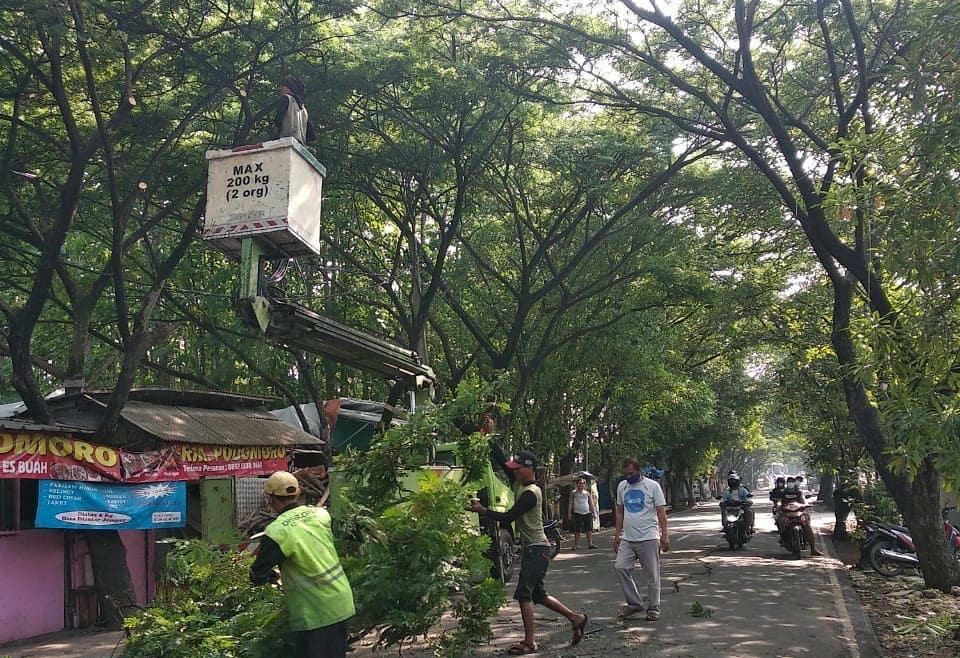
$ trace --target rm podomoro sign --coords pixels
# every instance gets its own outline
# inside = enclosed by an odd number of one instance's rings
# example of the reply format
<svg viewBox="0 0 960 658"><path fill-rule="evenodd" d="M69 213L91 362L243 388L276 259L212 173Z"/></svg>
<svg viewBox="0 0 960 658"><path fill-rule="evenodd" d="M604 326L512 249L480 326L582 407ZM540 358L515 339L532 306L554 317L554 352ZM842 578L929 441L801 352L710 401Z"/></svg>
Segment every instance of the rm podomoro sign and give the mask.
<svg viewBox="0 0 960 658"><path fill-rule="evenodd" d="M121 479L119 450L63 435L34 432L0 432L0 478L44 479L84 481L116 481Z"/></svg>
<svg viewBox="0 0 960 658"><path fill-rule="evenodd" d="M240 238L258 236L279 255L295 256L320 254L320 209L325 169L301 143L292 137L226 150L212 150L205 153L208 164L207 195L204 222L203 239L214 243L229 254L240 257Z"/></svg>
<svg viewBox="0 0 960 658"><path fill-rule="evenodd" d="M154 482L161 481L194 480L206 477L253 477L287 469L286 450L284 446L222 446L179 444L171 444L159 450L136 453L121 451L123 478L124 482Z"/></svg>
<svg viewBox="0 0 960 658"><path fill-rule="evenodd" d="M178 444L168 444L161 449L143 452L131 452L63 435L40 432L0 433L0 478L59 480L90 482L154 482L196 480L206 477L253 477L287 469L285 446L225 446Z"/></svg>

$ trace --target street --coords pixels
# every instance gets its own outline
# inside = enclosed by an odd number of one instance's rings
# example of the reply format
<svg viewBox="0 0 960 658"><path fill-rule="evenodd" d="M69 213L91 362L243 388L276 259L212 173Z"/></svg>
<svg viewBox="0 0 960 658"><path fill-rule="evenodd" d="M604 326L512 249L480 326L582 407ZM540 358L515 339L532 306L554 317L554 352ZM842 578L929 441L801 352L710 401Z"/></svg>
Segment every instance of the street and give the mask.
<svg viewBox="0 0 960 658"><path fill-rule="evenodd" d="M706 658L710 656L745 658L794 658L807 655L819 658L874 658L871 645L857 646L863 620L858 600L838 585L838 577L844 579L842 563L830 557L794 559L778 546L766 493L758 493L755 506L757 533L745 549L731 553L719 531L719 509L713 501L668 517L673 549L662 559L662 620L647 623L641 614L625 623L615 618L622 601L613 568L612 529L606 529L594 536L600 549L571 552L572 536L552 565L547 578L546 589L573 609L587 612L592 620L580 646L569 647L570 628L566 621L544 608L537 607L538 638L541 656L655 656L667 658ZM508 647L523 636L517 605L511 600L493 623L494 639L474 652L476 656L504 655ZM710 611L708 617L694 617L690 610L695 603ZM404 656L427 657L431 652L405 648ZM374 656L367 648L353 655ZM824 550L824 538L818 536L818 547Z"/></svg>

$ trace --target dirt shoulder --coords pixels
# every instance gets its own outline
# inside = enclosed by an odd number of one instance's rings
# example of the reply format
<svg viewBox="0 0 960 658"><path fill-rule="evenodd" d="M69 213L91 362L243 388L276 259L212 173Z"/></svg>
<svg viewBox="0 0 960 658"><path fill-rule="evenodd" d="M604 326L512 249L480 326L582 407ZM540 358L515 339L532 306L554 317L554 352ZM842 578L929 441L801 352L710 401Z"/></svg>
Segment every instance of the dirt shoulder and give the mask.
<svg viewBox="0 0 960 658"><path fill-rule="evenodd" d="M955 588L956 595L946 595L935 590L926 590L921 577L914 575L885 578L868 569L861 569L857 564L859 557L859 544L851 541L834 541L834 545L847 568L850 581L858 594L885 658L916 658L929 656L948 657L960 656L960 589Z"/></svg>

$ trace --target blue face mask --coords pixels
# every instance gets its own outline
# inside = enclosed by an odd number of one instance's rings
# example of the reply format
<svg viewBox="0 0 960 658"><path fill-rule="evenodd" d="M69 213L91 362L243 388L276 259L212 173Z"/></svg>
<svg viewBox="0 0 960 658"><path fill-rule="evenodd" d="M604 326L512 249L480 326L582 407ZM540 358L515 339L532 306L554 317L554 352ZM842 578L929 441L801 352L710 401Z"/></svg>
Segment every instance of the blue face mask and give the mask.
<svg viewBox="0 0 960 658"><path fill-rule="evenodd" d="M638 474L628 477L627 480L630 485L636 484L636 483L640 482L643 476L641 476L643 475L638 473Z"/></svg>

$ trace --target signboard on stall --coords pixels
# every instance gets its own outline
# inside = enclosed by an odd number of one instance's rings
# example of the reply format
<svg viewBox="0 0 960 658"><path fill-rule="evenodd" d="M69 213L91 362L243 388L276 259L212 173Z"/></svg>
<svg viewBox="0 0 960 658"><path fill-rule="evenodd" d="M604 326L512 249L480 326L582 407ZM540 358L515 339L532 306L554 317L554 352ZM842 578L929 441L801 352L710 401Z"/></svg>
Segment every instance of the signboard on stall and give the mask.
<svg viewBox="0 0 960 658"><path fill-rule="evenodd" d="M285 446L235 446L172 444L162 449L138 453L123 451L121 455L123 482L155 482L189 480L197 480L204 477L251 477L270 474L287 468Z"/></svg>
<svg viewBox="0 0 960 658"><path fill-rule="evenodd" d="M75 530L104 530L178 528L186 526L186 484L182 482L170 482L138 485L124 484L117 485L67 481L41 480L39 487L38 507L36 517L36 527Z"/></svg>
<svg viewBox="0 0 960 658"><path fill-rule="evenodd" d="M0 478L69 480L96 482L121 480L120 453L117 449L62 435L40 432L18 431L14 432L0 432Z"/></svg>
<svg viewBox="0 0 960 658"><path fill-rule="evenodd" d="M63 480L86 482L127 482L136 483L198 480L205 477L255 477L287 469L285 446L229 446L174 443L160 449L144 452L132 452L63 435L46 432L0 432L0 478Z"/></svg>

